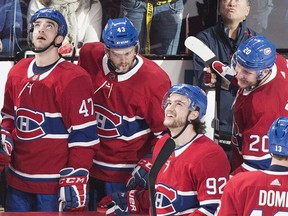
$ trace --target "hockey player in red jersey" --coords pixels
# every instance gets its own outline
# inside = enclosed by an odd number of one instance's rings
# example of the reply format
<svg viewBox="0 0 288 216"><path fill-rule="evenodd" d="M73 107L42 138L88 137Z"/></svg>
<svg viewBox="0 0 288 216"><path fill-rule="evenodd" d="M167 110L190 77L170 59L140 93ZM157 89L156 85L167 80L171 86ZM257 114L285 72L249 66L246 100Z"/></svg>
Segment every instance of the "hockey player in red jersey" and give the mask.
<svg viewBox="0 0 288 216"><path fill-rule="evenodd" d="M29 38L31 47L35 54L35 58L22 59L9 72L5 88L4 103L1 113L3 117L1 125L1 143L0 158L11 155L11 162L6 170L6 174L8 187L5 211L13 212L36 211L56 211L60 210L69 211L80 211L85 210L88 202L87 184L89 174L88 170L91 168L95 149L99 141L96 131L97 125L92 99L93 95L91 79L84 69L63 59L58 53L58 49L67 33L67 25L63 16L59 11L46 8L38 10L31 18Z"/></svg>
<svg viewBox="0 0 288 216"><path fill-rule="evenodd" d="M153 159L155 159L167 139L172 138L176 144L175 150L160 171L156 179L156 186L155 203L157 215L213 215L220 201L220 198L229 175L230 169L229 162L224 151L221 147L204 135L205 131L205 125L201 120L206 113L207 103L207 98L205 93L198 87L185 84L178 84L171 87L163 101L163 106L165 110L165 114L164 125L170 130L170 135L166 134L156 144L153 154Z"/></svg>
<svg viewBox="0 0 288 216"><path fill-rule="evenodd" d="M125 192L138 186L142 189L147 187L147 173L151 166L151 152L153 147L156 142L162 135L165 130L163 123L164 114L161 106L161 102L164 95L169 89L171 85L168 75L154 62L138 54L139 47L137 31L128 18L109 19L104 29L102 35L104 44L100 42L87 43L81 48L78 60L80 65L88 71L92 77L94 88L94 103L97 116L98 126L98 134L100 138L100 144L98 150L95 155L92 169L90 174L91 198L95 189L98 201L103 197L109 194L120 192ZM137 199L139 193L133 193L129 200ZM137 208L130 213L138 213L141 211ZM90 209L95 209L95 204L91 203Z"/></svg>
<svg viewBox="0 0 288 216"><path fill-rule="evenodd" d="M287 66L286 59L280 55L276 53L276 49L274 45L263 36L254 36L241 44L234 55L232 63L236 76L236 82L240 88L239 89L234 104L234 119L232 143L233 151L232 164L233 174L244 171L250 171L260 169L264 170L268 168L271 160L271 157L268 151L268 139L266 134L272 122L280 115L288 116L288 93ZM221 75L221 67L218 67L218 71Z"/></svg>
<svg viewBox="0 0 288 216"><path fill-rule="evenodd" d="M206 95L199 87L186 84L178 84L171 87L163 99L162 106L165 111L164 124L169 130L171 134L165 134L156 144L153 153L153 162L155 160L165 143L168 139L173 139L176 144L176 148L160 170L156 179L156 186L155 203L157 215L213 215L219 205L221 196L229 176L230 168L228 159L223 149L209 138L204 135L205 131L205 125L201 120L206 113L207 103L207 99ZM136 201L133 198L135 191L131 190L128 194L120 193L114 196L114 201L105 200L108 208L111 207L106 213L109 215L125 215L134 208L143 209L149 208L149 195L148 190L141 191ZM105 204L104 199L99 204ZM126 203L126 197L130 198ZM129 202L134 204L127 205Z"/></svg>
<svg viewBox="0 0 288 216"><path fill-rule="evenodd" d="M228 181L221 199L221 203L216 215L221 216L239 216L248 215L253 216L288 215L288 135L288 117L283 116L276 119L271 126L268 132L269 143L268 146L272 159L270 167L266 170L261 170L243 173L238 174Z"/></svg>

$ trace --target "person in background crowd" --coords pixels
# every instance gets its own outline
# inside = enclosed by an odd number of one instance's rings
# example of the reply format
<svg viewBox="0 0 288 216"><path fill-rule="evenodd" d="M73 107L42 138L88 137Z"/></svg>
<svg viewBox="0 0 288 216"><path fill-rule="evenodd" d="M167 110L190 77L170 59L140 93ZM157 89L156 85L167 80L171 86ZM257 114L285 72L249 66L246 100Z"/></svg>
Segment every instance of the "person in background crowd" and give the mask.
<svg viewBox="0 0 288 216"><path fill-rule="evenodd" d="M251 27L259 33L260 33L264 32L267 28L268 26L269 16L273 8L273 0L255 0L251 1L251 10L249 18L247 20L248 23L250 27Z"/></svg>
<svg viewBox="0 0 288 216"><path fill-rule="evenodd" d="M82 68L65 60L59 55L58 50L67 33L67 25L64 17L59 11L47 8L42 8L31 17L29 39L31 48L35 53L35 58L25 58L18 62L9 72L5 88L4 99L4 105L1 111L2 119L1 128L0 169L9 164L6 170L6 178L8 186L5 211L9 212L54 211L85 211L88 201L87 187L90 167L92 166L94 152L99 140L96 131L97 124L93 104L92 82L87 72Z"/></svg>
<svg viewBox="0 0 288 216"><path fill-rule="evenodd" d="M268 132L268 142L269 152L272 157L271 166L266 170L260 170L247 173L241 173L230 179L225 187L224 192L221 198L221 205L220 205L216 215L221 216L231 215L235 216L252 215L288 215L287 191L288 185L288 118L285 116L281 116L273 122Z"/></svg>
<svg viewBox="0 0 288 216"><path fill-rule="evenodd" d="M22 34L23 23L22 18L22 14L20 5L19 0L11 1L4 0L0 0L0 21L1 19L0 26L0 55L6 55L10 56L14 54L14 51L19 51L20 49L19 39L21 38Z"/></svg>
<svg viewBox="0 0 288 216"><path fill-rule="evenodd" d="M156 63L138 54L139 48L138 34L136 29L128 18L123 18L109 19L106 26L103 31L102 35L104 43L100 42L88 43L81 48L78 60L79 65L89 72L93 81L94 101L98 124L98 134L100 138L100 144L98 150L95 155L93 166L90 173L91 177L91 198L96 190L97 195L97 199L91 204L90 209L95 209L95 204L107 195L111 196L114 192L125 192L134 189L140 189L147 188L147 178L151 163L151 156L152 149L157 140L161 137L165 130L163 123L164 114L161 105L162 98L171 86L171 82L166 72L159 67ZM140 195L134 190L131 199L136 199ZM135 211L130 213L138 213L135 208Z"/></svg>
<svg viewBox="0 0 288 216"><path fill-rule="evenodd" d="M267 136L267 132L270 126L275 119L280 116L288 116L287 102L288 94L288 83L287 76L288 72L286 59L282 56L276 53L276 48L274 44L269 41L266 37L258 35L247 40L240 45L234 55L232 63L233 69L235 73L236 84L239 88L234 104L234 115L232 145L233 151L232 159L233 165L232 176L240 172L251 171L259 169L264 170L269 168L271 157L268 150ZM222 63L213 68L220 74L225 67Z"/></svg>
<svg viewBox="0 0 288 216"><path fill-rule="evenodd" d="M230 64L232 55L237 49L240 44L257 33L249 28L247 27L246 20L250 10L250 0L219 0L219 13L221 17L219 21L216 25L205 30L197 34L197 38L204 42L215 54L219 60L225 64ZM220 111L219 122L220 136L219 140L215 140L224 148L229 159L231 158L231 141L233 118L233 112L232 105L237 91L237 87L232 89L221 89L220 94ZM196 85L199 85L203 89L207 90L214 86L209 85L212 76L208 67L208 72L204 72L205 64L197 55L193 55L193 61L194 71L196 79ZM232 94L229 92L232 91Z"/></svg>
<svg viewBox="0 0 288 216"><path fill-rule="evenodd" d="M99 0L60 0L31 0L29 4L28 12L27 16L28 20L34 12L42 8L47 7L58 10L63 14L67 22L68 26L68 34L63 42L63 46L59 50L60 54L65 55L71 55L75 46L76 50L76 55L78 55L80 49L84 43L96 41L100 41L102 28L102 6Z"/></svg>
<svg viewBox="0 0 288 216"><path fill-rule="evenodd" d="M184 8L183 4L183 0L167 0L163 1L153 0L146 1L130 0L121 0L120 5L120 17L126 17L130 19L134 25L137 30L139 35L140 49L140 53L146 54L169 55L176 55L178 47L181 29Z"/></svg>

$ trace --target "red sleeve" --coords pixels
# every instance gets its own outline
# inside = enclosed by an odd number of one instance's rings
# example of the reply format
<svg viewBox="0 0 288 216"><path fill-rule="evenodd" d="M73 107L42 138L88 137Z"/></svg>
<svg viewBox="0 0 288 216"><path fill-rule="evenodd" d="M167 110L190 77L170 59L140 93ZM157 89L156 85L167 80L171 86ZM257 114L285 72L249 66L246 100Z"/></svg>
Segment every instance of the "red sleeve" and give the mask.
<svg viewBox="0 0 288 216"><path fill-rule="evenodd" d="M82 71L83 69L77 66L74 69L74 73L78 73L78 69L80 75L72 79L65 87L61 95L58 95L59 99L57 100L61 102L60 107L62 114L63 121L66 127L66 128L70 130L68 140L69 160L67 165L76 168L82 167L88 169L92 168L93 158L94 154L97 143L99 143L98 136L96 132L97 128L96 121L96 115L94 109L92 97L93 97L92 84L90 77L86 74L83 75Z"/></svg>
<svg viewBox="0 0 288 216"><path fill-rule="evenodd" d="M230 180L226 185L224 191L224 192L222 195L220 204L217 210L215 215L221 216L232 215L238 215L237 210L237 206L236 208L237 203L234 201L237 199L238 195L234 193L233 181Z"/></svg>
<svg viewBox="0 0 288 216"><path fill-rule="evenodd" d="M149 191L147 190L141 190L143 191L139 191L137 195L138 200L140 205L140 213L143 214L149 214L150 203L149 198Z"/></svg>

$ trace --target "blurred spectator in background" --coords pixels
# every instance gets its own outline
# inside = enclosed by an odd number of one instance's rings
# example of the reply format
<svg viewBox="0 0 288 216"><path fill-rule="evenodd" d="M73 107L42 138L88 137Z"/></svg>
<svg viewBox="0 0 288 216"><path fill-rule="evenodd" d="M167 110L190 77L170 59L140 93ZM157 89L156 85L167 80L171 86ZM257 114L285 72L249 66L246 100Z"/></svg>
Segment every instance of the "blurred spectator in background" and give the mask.
<svg viewBox="0 0 288 216"><path fill-rule="evenodd" d="M58 51L63 55L71 55L74 47L76 48L76 55L78 55L79 51L83 44L87 42L91 42L100 41L102 29L102 6L99 0L36 0L31 0L29 6L27 16L27 20L30 20L31 15L35 13L38 9L46 7L52 8L61 11L67 21L68 27L68 34L65 39L62 46Z"/></svg>
<svg viewBox="0 0 288 216"><path fill-rule="evenodd" d="M18 42L19 38L21 38L22 34L22 23L23 25L21 8L18 0L0 0L0 21L1 19L0 26L0 54L5 55L11 55L15 52L13 51L18 51L20 48Z"/></svg>
<svg viewBox="0 0 288 216"><path fill-rule="evenodd" d="M247 21L250 27L254 28L253 29L259 33L261 33L267 29L268 25L268 18L273 8L273 0L254 0L252 1L251 2L251 10L249 18Z"/></svg>
<svg viewBox="0 0 288 216"><path fill-rule="evenodd" d="M148 54L169 55L176 55L178 47L180 35L184 7L183 4L183 0L167 0L163 1L151 0L147 1L131 0L121 0L120 11L120 16L123 17L124 16L129 18L132 22L137 30L139 34L140 49L140 53Z"/></svg>

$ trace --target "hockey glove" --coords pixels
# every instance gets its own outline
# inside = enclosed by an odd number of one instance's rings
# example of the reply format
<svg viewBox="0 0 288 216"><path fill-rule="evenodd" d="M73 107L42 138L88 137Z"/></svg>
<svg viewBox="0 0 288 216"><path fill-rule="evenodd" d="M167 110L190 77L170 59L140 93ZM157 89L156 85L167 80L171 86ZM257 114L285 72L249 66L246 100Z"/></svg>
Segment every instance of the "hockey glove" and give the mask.
<svg viewBox="0 0 288 216"><path fill-rule="evenodd" d="M8 156L12 156L11 155L12 152L14 147L14 143L11 135L9 131L8 131L2 127L1 128L1 149L3 150L3 154L5 152Z"/></svg>
<svg viewBox="0 0 288 216"><path fill-rule="evenodd" d="M128 180L126 184L126 186L127 190L138 189L148 189L148 174L152 166L152 158L145 157L139 161L131 174L131 176Z"/></svg>
<svg viewBox="0 0 288 216"><path fill-rule="evenodd" d="M212 73L210 67L205 67L203 70L205 74L205 86L207 86L211 88L215 87L216 79L216 74Z"/></svg>
<svg viewBox="0 0 288 216"><path fill-rule="evenodd" d="M5 166L9 165L10 161L10 157L13 149L14 147L14 145L11 134L8 131L1 127L1 137L0 156L0 173L1 173Z"/></svg>
<svg viewBox="0 0 288 216"><path fill-rule="evenodd" d="M110 208L106 211L106 215L111 215L109 216L115 215L119 216L126 215L143 213L141 210L138 199L137 198L137 193L140 192L136 190L132 190L125 193L114 193L110 195L104 197L98 204L99 207L104 208Z"/></svg>
<svg viewBox="0 0 288 216"><path fill-rule="evenodd" d="M214 61L212 64L212 66L213 70L219 74L222 78L222 82L221 85L224 89L228 90L233 88L238 87L237 82L237 80L235 76L235 72L234 69L233 69L227 65L226 65L219 61Z"/></svg>
<svg viewBox="0 0 288 216"><path fill-rule="evenodd" d="M60 188L59 192L59 211L82 211L86 210L87 204L88 206L89 197L89 193L87 190L87 184L89 177L89 173L87 169L81 168L76 169L69 167L70 168L65 168L61 170L60 171L60 177L59 184Z"/></svg>

